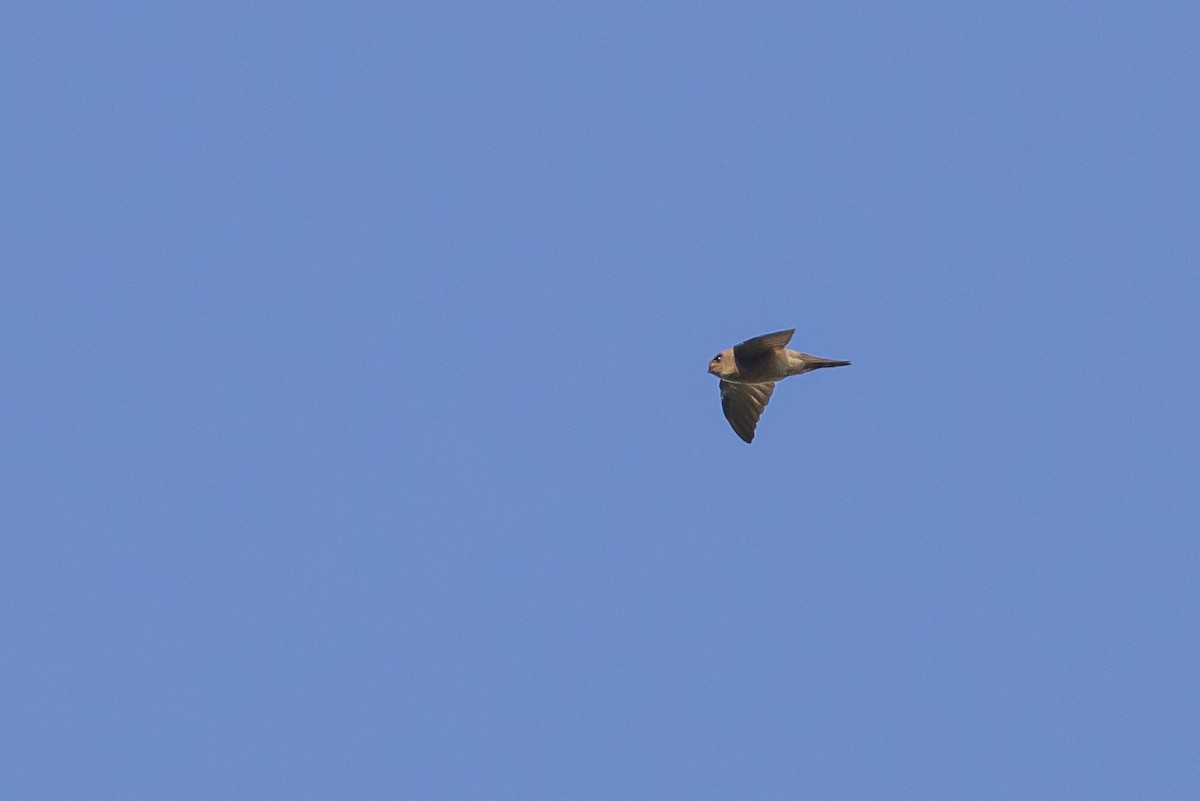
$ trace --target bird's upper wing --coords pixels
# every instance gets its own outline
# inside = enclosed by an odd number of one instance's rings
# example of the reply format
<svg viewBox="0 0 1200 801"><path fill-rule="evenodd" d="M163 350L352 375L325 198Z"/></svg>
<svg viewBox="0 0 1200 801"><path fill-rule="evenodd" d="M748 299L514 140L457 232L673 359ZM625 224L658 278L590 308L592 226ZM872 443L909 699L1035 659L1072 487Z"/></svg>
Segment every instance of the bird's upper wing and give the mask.
<svg viewBox="0 0 1200 801"><path fill-rule="evenodd" d="M786 346L792 337L795 329L791 329L763 335L749 339L733 347L735 358L739 363L747 363L772 353Z"/></svg>
<svg viewBox="0 0 1200 801"><path fill-rule="evenodd" d="M722 407L725 416L736 434L747 443L752 442L757 423L774 390L775 382L766 382L751 384L734 383L722 380L720 384Z"/></svg>

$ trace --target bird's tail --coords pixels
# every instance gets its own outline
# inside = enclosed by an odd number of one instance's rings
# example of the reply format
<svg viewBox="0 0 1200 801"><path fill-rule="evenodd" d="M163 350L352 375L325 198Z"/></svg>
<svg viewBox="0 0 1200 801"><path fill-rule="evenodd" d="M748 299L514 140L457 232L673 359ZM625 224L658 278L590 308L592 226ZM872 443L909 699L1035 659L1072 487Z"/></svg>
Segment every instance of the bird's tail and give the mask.
<svg viewBox="0 0 1200 801"><path fill-rule="evenodd" d="M813 369L831 367L849 366L851 361L827 359L804 355L805 362Z"/></svg>
<svg viewBox="0 0 1200 801"><path fill-rule="evenodd" d="M792 374L799 374L813 370L822 368L846 366L852 364L849 361L828 359L803 353L792 352L794 356L789 352L790 367L797 372Z"/></svg>

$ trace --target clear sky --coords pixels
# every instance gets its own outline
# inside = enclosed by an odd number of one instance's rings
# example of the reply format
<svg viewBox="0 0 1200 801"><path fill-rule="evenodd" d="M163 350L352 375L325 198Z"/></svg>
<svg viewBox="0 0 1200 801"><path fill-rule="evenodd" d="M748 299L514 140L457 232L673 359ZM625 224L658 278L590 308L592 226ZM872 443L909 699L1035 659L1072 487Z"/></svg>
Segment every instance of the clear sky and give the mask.
<svg viewBox="0 0 1200 801"><path fill-rule="evenodd" d="M0 539L0 797L16 799L1195 799L1200 791L1200 376L1200 4L1174 3L247 3L31 3L7 10L0 34L2 532ZM708 359L743 338L795 326L795 348L854 363L781 383L750 446L724 421Z"/></svg>

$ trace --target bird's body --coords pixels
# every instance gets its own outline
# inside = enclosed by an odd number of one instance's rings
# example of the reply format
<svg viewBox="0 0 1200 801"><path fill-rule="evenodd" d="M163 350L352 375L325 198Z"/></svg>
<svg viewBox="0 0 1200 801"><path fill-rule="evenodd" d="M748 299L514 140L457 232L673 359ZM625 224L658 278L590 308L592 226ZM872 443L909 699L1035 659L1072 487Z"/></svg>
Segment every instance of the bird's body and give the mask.
<svg viewBox="0 0 1200 801"><path fill-rule="evenodd" d="M850 365L848 361L825 359L785 348L795 331L791 329L753 338L721 352L710 361L708 371L719 377L724 414L738 436L748 443L752 441L757 423L774 390L774 383L790 376L802 374L820 368Z"/></svg>

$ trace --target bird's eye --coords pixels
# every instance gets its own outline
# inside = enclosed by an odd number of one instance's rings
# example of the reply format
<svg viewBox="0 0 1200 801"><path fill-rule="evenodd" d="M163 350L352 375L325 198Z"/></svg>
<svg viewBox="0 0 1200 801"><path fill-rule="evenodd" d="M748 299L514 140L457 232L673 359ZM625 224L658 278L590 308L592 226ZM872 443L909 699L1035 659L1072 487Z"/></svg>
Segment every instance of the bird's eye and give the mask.
<svg viewBox="0 0 1200 801"><path fill-rule="evenodd" d="M714 357L713 361L716 362L720 362L722 357L719 353L718 355Z"/></svg>

